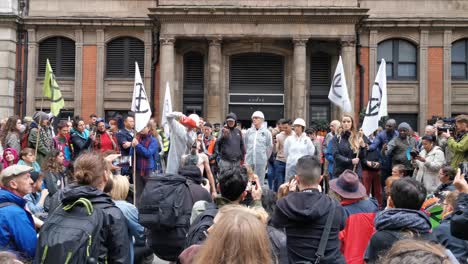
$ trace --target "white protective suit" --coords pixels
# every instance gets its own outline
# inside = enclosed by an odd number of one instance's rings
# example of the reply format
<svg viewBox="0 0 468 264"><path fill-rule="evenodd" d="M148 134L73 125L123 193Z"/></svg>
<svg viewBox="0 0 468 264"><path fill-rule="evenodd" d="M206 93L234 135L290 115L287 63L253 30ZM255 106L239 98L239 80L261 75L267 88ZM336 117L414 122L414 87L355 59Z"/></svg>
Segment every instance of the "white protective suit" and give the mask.
<svg viewBox="0 0 468 264"><path fill-rule="evenodd" d="M166 116L170 130L170 147L167 160L166 174L177 174L178 172L182 155L187 154L190 148L194 141L193 132L188 132L187 128L183 125L178 122L177 118L184 116L179 112L172 112Z"/></svg>
<svg viewBox="0 0 468 264"><path fill-rule="evenodd" d="M313 156L315 152L315 148L310 138L304 132L299 138L295 132L286 139L284 145L284 150L286 161L286 176L285 174L286 181L288 181L295 176L296 172L296 165L298 160L302 157L307 155L311 155Z"/></svg>
<svg viewBox="0 0 468 264"><path fill-rule="evenodd" d="M245 160L247 164L251 165L255 173L259 178L261 184L264 184L265 175L267 163L272 151L272 136L270 131L266 127L262 126L261 128L257 129L254 127L248 129L244 137L244 141L246 148L246 158Z"/></svg>

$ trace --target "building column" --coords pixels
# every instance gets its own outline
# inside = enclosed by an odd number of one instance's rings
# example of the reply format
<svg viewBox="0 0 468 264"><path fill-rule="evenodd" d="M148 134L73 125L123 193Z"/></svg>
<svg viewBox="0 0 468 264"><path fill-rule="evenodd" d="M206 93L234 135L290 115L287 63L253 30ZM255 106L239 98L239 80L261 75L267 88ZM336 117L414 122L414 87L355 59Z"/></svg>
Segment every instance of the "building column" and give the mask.
<svg viewBox="0 0 468 264"><path fill-rule="evenodd" d="M159 105L160 113L162 113L163 107L166 88L166 83L169 83L171 93L172 105L174 111L180 111L178 103L180 96L178 89L175 86L175 82L174 78L175 74L175 50L174 46L175 42L175 38L170 36L160 36L160 46L161 44L160 53L160 91L160 101Z"/></svg>
<svg viewBox="0 0 468 264"><path fill-rule="evenodd" d="M443 71L443 102L444 106L443 111L445 117L450 117L452 111L451 107L452 101L452 95L451 72L451 57L452 35L452 30L444 30L443 51L443 62L444 66Z"/></svg>
<svg viewBox="0 0 468 264"><path fill-rule="evenodd" d="M226 96L225 91L221 91L220 81L221 65L221 60L222 56L221 51L221 43L222 39L219 37L215 38L210 38L209 41L208 59L209 79L208 88L207 105L205 114L207 119L208 120L213 123L222 122L223 118L222 114L223 112L221 108L221 98Z"/></svg>
<svg viewBox="0 0 468 264"><path fill-rule="evenodd" d="M77 106L81 106L82 98L82 72L83 62L82 64L83 58L83 31L81 28L75 30L75 72L74 91L73 95L74 101L72 105ZM74 115L81 115L81 107L74 107Z"/></svg>
<svg viewBox="0 0 468 264"><path fill-rule="evenodd" d="M97 29L96 32L96 62L96 112L95 114L100 117L104 117L104 82L105 48L105 34L104 29ZM83 118L88 118L87 116Z"/></svg>
<svg viewBox="0 0 468 264"><path fill-rule="evenodd" d="M28 61L27 84L26 108L26 114L32 116L35 111L36 107L36 97L35 90L37 74L38 47L36 40L36 30L33 28L27 30L28 32Z"/></svg>
<svg viewBox="0 0 468 264"><path fill-rule="evenodd" d="M428 73L427 75L428 67L428 44L429 30L421 30L420 35L419 56L419 115L418 119L419 119L418 125L419 131L424 131L427 119L427 96L428 90L427 79Z"/></svg>
<svg viewBox="0 0 468 264"><path fill-rule="evenodd" d="M350 99L355 118L359 116L359 105L356 101L355 79L356 65L355 39L354 36L349 36L341 39L341 44L342 48L341 53L344 71L345 73L346 83L348 88L348 92Z"/></svg>
<svg viewBox="0 0 468 264"><path fill-rule="evenodd" d="M369 89L372 89L373 85L375 81L376 72L377 60L380 60L382 58L377 58L377 46L378 48L377 37L378 31L376 30L371 30L369 36L369 70L368 74L369 78ZM370 93L371 95L371 91L367 91ZM367 103L363 104L367 106Z"/></svg>
<svg viewBox="0 0 468 264"><path fill-rule="evenodd" d="M0 117L6 117L14 115L15 97L15 83L16 67L21 67L21 61L20 65L16 65L17 39L17 31L15 23L11 22L11 24L3 26L0 30L0 88Z"/></svg>
<svg viewBox="0 0 468 264"><path fill-rule="evenodd" d="M308 39L306 38L293 38L294 48L294 52L293 56L294 64L293 78L292 99L292 106L290 107L291 111L292 119L303 118L308 123L306 107L307 98L306 97L306 46Z"/></svg>
<svg viewBox="0 0 468 264"><path fill-rule="evenodd" d="M144 73L143 80L145 88L148 98L153 98L154 95L151 94L151 76L152 72L151 68L152 58L152 30L149 28L144 30L144 51L145 49L144 56Z"/></svg>

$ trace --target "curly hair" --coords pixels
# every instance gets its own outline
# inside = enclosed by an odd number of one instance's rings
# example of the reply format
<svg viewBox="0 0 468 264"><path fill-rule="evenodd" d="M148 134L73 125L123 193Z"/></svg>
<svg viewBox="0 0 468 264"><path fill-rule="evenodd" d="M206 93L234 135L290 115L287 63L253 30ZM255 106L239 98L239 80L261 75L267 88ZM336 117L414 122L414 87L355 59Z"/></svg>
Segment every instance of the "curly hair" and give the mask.
<svg viewBox="0 0 468 264"><path fill-rule="evenodd" d="M57 157L60 155L61 151L56 149L52 149L49 153L46 158L46 159L43 161L41 170L45 172L60 173L64 171L64 165L57 162Z"/></svg>
<svg viewBox="0 0 468 264"><path fill-rule="evenodd" d="M17 129L16 124L17 126L17 121L20 120L18 116L10 116L7 120L4 129L1 131L0 138L1 143L4 148L6 147L5 144L6 138L9 133L17 133L19 138L20 131Z"/></svg>

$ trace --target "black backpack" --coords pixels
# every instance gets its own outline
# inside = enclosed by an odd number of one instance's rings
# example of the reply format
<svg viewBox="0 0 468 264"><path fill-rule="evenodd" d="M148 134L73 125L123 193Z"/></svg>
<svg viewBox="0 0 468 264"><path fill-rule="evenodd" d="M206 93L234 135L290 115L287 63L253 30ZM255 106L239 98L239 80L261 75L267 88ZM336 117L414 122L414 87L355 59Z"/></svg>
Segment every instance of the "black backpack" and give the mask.
<svg viewBox="0 0 468 264"><path fill-rule="evenodd" d="M149 244L155 254L160 258L167 261L175 261L184 248L186 234L190 226L190 220L192 207L194 203L187 178L179 175L170 174L168 175L150 177L146 184L140 199L139 208L139 222L150 231L150 235L148 236Z"/></svg>
<svg viewBox="0 0 468 264"><path fill-rule="evenodd" d="M98 263L101 244L100 230L101 231L104 219L104 215L102 210L94 207L90 200L84 198L80 198L71 204L61 205L50 214L40 231L38 239L34 263L40 264L53 263L81 264L86 263Z"/></svg>
<svg viewBox="0 0 468 264"><path fill-rule="evenodd" d="M205 241L206 237L206 233L209 228L213 225L213 221L218 211L216 204L212 203L209 203L206 208L204 212L197 216L197 217L193 222L188 232L186 240L185 249L195 244L201 244Z"/></svg>

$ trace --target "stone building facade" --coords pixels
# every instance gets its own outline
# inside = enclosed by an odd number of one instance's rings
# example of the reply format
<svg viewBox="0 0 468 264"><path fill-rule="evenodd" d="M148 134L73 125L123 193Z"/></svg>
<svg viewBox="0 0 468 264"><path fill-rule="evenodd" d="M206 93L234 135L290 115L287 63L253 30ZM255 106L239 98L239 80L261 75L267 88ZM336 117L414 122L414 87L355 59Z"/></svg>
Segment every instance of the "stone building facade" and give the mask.
<svg viewBox="0 0 468 264"><path fill-rule="evenodd" d="M166 83L170 86L174 109L188 113L196 111L212 122L220 122L228 112L235 111L242 120L248 120L254 110L263 110L268 120L272 121L284 116L292 118L301 117L309 121L337 118L341 112L326 99L331 79L340 55L343 61L347 84L356 118L362 108L366 106L370 88L374 81L380 58L386 58L389 96L389 114L400 120L409 120L415 128L421 129L432 116L449 116L468 112L468 7L467 1L393 0L384 1L366 0L236 0L139 0L129 1L107 0L94 1L90 0L72 1L22 0L24 8L19 8L15 0L6 0L11 5L0 5L0 41L11 44L0 46L0 54L7 56L10 60L0 60L0 78L1 86L0 115L13 114L13 106L21 104L15 112L25 115L49 103L42 103L42 76L44 57L54 57L53 65L69 111L86 117L92 113L109 116L129 111L133 86L133 62L138 60L146 88L152 99L156 116L160 114ZM19 42L16 37L19 25L27 37L27 50L8 47ZM15 87L19 75L14 73L19 66L28 77ZM18 50L27 61L17 67L14 59ZM15 100L15 90L17 95L25 96L24 100Z"/></svg>

